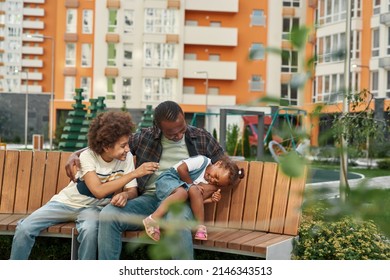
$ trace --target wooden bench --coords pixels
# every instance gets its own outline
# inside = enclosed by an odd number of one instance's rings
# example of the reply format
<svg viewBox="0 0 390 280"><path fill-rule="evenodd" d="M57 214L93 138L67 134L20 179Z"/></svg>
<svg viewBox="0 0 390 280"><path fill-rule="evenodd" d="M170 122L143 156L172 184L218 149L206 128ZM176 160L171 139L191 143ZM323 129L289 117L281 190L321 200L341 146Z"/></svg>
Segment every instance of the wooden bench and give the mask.
<svg viewBox="0 0 390 280"><path fill-rule="evenodd" d="M247 175L236 188L224 193L220 202L216 204L207 204L205 210L209 236L207 241L194 241L194 248L199 249L261 257L268 259L290 259L294 238L297 238L300 218L300 208L302 204L305 182L304 178L288 178L280 172L277 163L253 161L238 161L239 166L245 169ZM0 235L13 235L16 227L17 221L47 202L52 196L68 184L69 180L66 175L64 167L69 156L69 152L22 151L0 150ZM76 230L73 223L64 223L49 228L41 233L45 236L72 238L72 260L77 254ZM123 233L123 242L131 242L140 235L145 233L132 231Z"/></svg>

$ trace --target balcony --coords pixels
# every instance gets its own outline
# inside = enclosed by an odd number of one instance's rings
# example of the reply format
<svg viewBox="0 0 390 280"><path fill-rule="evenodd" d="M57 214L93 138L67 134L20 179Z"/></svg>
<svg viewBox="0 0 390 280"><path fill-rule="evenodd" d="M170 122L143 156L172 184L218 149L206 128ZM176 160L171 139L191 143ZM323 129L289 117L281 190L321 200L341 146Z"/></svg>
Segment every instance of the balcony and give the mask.
<svg viewBox="0 0 390 280"><path fill-rule="evenodd" d="M26 16L35 16L40 17L45 15L45 10L41 8L23 8L23 15Z"/></svg>
<svg viewBox="0 0 390 280"><path fill-rule="evenodd" d="M379 65L377 65L381 68L383 68L387 70L390 70L390 57L382 57L380 58L379 59Z"/></svg>
<svg viewBox="0 0 390 280"><path fill-rule="evenodd" d="M44 22L42 21L32 21L27 20L23 21L23 28L32 29L44 29Z"/></svg>
<svg viewBox="0 0 390 280"><path fill-rule="evenodd" d="M217 46L231 46L233 47L238 45L238 32L237 28L208 27L189 26L185 26L184 35L184 44L202 45Z"/></svg>
<svg viewBox="0 0 390 280"><path fill-rule="evenodd" d="M32 67L39 68L43 67L43 62L42 60L34 59L23 59L22 62L22 67Z"/></svg>
<svg viewBox="0 0 390 280"><path fill-rule="evenodd" d="M389 13L384 13L380 15L380 23L386 25L386 26L390 26L390 13L388 12Z"/></svg>
<svg viewBox="0 0 390 280"><path fill-rule="evenodd" d="M237 62L217 61L191 60L184 60L183 75L184 78L197 79L204 79L205 77L194 72L207 71L209 79L230 80L236 80L237 76Z"/></svg>
<svg viewBox="0 0 390 280"><path fill-rule="evenodd" d="M185 2L185 9L187 10L200 11L223 12L233 13L237 13L239 9L239 0L222 0L216 1L217 0L212 1L208 0L188 0L186 1Z"/></svg>
<svg viewBox="0 0 390 280"><path fill-rule="evenodd" d="M41 47L22 47L22 54L38 55L42 55L43 53L43 48Z"/></svg>
<svg viewBox="0 0 390 280"><path fill-rule="evenodd" d="M29 3L34 4L44 4L45 2L45 0L24 0L23 2L26 4L31 4Z"/></svg>

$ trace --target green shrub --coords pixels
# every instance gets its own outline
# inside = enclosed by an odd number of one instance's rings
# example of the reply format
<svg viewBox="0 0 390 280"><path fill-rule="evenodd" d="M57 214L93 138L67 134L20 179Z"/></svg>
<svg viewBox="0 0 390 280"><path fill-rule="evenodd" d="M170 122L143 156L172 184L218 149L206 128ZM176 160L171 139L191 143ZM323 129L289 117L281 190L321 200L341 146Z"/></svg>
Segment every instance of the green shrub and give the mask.
<svg viewBox="0 0 390 280"><path fill-rule="evenodd" d="M386 260L390 259L390 241L380 233L376 225L371 221L358 221L349 217L344 217L338 220L330 221L323 220L322 215L315 212L305 216L300 226L299 239L294 242L293 259L300 260Z"/></svg>
<svg viewBox="0 0 390 280"><path fill-rule="evenodd" d="M385 159L387 160L381 160L377 162L379 170L380 169L390 169L390 159Z"/></svg>

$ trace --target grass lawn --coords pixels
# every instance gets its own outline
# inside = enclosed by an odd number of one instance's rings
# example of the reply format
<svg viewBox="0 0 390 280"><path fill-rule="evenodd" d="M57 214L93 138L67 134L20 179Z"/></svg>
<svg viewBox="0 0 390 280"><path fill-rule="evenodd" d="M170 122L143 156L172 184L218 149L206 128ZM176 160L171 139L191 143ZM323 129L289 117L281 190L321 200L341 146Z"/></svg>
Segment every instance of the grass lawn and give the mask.
<svg viewBox="0 0 390 280"><path fill-rule="evenodd" d="M348 168L348 172L354 172L362 174L367 178L371 178L385 176L389 176L390 174L389 170L387 169L368 168L364 167L349 166ZM323 169L336 170L340 170L340 166L337 164L328 164L312 163L311 166L314 167Z"/></svg>

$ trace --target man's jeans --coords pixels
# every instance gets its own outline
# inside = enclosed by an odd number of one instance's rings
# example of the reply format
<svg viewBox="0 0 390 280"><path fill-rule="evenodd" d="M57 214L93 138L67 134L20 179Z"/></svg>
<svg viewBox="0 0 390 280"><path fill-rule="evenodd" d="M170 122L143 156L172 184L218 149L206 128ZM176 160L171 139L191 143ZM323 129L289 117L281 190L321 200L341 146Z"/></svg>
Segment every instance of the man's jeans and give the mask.
<svg viewBox="0 0 390 280"><path fill-rule="evenodd" d="M156 209L160 202L155 195L144 194L134 199L128 201L125 207L121 208L110 205L105 206L100 213L99 220L98 247L99 259L110 260L116 260L120 258L122 247L121 235L125 231L143 230L142 219L153 213ZM181 249L179 255L173 255L172 258L177 259L193 259L193 249L192 234L189 226L185 227L177 235L176 246ZM186 204L181 215L181 219L188 221L193 221L193 214L188 204ZM168 213L164 219L168 222L174 218L178 218L171 213Z"/></svg>
<svg viewBox="0 0 390 280"><path fill-rule="evenodd" d="M77 209L55 201L51 201L40 208L24 219L18 222L13 240L10 259L19 260L24 260L28 259L35 241L36 236L38 236L42 230L54 225L64 222L75 222L79 234L77 238L80 244L78 252L79 259L89 260L93 260L97 258L97 240L98 220L100 209L95 207Z"/></svg>

